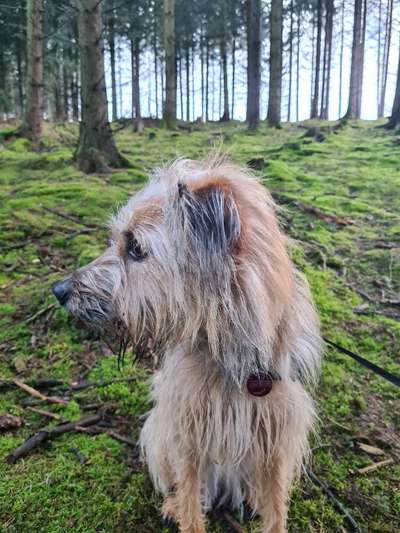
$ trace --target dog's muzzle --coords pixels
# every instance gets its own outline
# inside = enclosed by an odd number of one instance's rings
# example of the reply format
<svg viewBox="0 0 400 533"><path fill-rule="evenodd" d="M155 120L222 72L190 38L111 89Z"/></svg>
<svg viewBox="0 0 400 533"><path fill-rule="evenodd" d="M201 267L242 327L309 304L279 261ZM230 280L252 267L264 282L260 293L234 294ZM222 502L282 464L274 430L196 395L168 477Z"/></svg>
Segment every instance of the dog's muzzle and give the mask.
<svg viewBox="0 0 400 533"><path fill-rule="evenodd" d="M72 282L71 278L66 278L53 284L52 289L53 293L56 297L59 302L62 306L65 306L72 293Z"/></svg>

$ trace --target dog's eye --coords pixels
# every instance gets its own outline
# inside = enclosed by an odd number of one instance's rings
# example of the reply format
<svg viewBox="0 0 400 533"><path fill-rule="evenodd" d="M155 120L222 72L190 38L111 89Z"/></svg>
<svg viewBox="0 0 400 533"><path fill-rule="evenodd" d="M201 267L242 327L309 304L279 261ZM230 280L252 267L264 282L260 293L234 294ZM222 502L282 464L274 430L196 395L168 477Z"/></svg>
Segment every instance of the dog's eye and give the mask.
<svg viewBox="0 0 400 533"><path fill-rule="evenodd" d="M127 239L126 252L130 259L136 261L140 261L146 258L148 254L144 251L142 246L139 242L132 234L127 235Z"/></svg>

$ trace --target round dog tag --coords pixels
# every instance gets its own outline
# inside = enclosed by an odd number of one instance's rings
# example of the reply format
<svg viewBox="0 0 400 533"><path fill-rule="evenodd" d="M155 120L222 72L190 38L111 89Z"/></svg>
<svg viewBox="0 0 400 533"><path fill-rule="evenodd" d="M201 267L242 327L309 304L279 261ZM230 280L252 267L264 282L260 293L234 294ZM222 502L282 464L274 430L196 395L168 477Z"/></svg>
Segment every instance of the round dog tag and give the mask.
<svg viewBox="0 0 400 533"><path fill-rule="evenodd" d="M249 393L255 396L259 397L264 396L270 393L272 389L273 385L273 381L270 375L263 374L251 374L247 381L247 389Z"/></svg>

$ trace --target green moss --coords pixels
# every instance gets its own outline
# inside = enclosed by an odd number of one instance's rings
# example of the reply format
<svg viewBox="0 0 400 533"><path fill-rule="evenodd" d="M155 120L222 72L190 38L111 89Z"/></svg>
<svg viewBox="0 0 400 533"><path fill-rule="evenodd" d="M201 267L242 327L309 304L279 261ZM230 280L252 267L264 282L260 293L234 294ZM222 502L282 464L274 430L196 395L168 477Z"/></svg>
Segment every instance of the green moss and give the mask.
<svg viewBox="0 0 400 533"><path fill-rule="evenodd" d="M121 372L115 359L98 340L73 326L64 310L51 308L53 301L50 290L52 282L95 258L106 247L106 223L113 210L146 181L150 169L177 156L200 157L216 145L242 165L254 158L264 158L265 164L257 175L285 205L279 215L286 232L298 244L290 250L294 261L308 278L326 336L398 374L396 355L400 349L400 326L389 314L397 309L379 305L382 296L395 299L400 291L400 268L398 258L400 195L400 147L392 143L394 136L361 121L354 128L352 122L333 135L327 128L324 143L302 138L304 130L288 125L274 131L262 124L259 131L251 134L240 123L196 125L191 133L173 133L154 127L137 136L128 127L116 135L118 146L133 165L131 169L115 172L107 176L84 176L71 163L78 132L76 124L46 125L41 152L34 152L22 138L3 142L0 154L0 271L0 377L27 379L50 377L72 382L84 375L87 380L98 381L131 376L134 380L76 392L67 405L45 405L66 419L77 419L87 413L87 404L103 404L124 424L116 429L135 439L140 428L139 416L149 409L148 372L128 354ZM10 390L0 395L0 414L7 412L24 418L24 427L0 436L0 529L8 533L29 531L62 532L69 529L82 533L129 531L148 533L168 531L159 519L160 498L155 494L147 473L133 461L128 448L105 435L70 433L55 439L12 467L1 458L49 421L23 407L28 395L19 390ZM399 423L394 387L334 350L327 347L317 396L320 421L319 437L315 440L312 468L353 515L364 531L398 532L400 523L385 516L400 516L400 495L394 490L400 479L400 467L396 464L361 477L352 473L372 460L355 449L352 438L362 432L373 445L377 437L395 430ZM339 533L349 526L323 493L304 476L291 497L289 531ZM295 200L355 223L339 226L297 208ZM397 452L389 436L386 440L385 458ZM222 526L210 520L209 531L222 532ZM76 221L63 219L45 208L74 217ZM82 233L86 224L98 226L98 231ZM368 314L362 315L356 309L368 302ZM256 520L244 526L247 532L255 530ZM373 303L362 297L365 292Z"/></svg>

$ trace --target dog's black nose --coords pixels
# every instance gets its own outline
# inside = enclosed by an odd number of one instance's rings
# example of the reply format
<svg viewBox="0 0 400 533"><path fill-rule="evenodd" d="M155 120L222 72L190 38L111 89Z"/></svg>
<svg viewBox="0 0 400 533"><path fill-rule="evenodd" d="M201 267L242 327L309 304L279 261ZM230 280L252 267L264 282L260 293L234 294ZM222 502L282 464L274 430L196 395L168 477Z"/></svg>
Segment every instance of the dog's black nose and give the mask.
<svg viewBox="0 0 400 533"><path fill-rule="evenodd" d="M65 279L57 282L53 284L52 289L53 292L60 304L64 306L67 302L70 296L72 287L72 282L70 277Z"/></svg>

